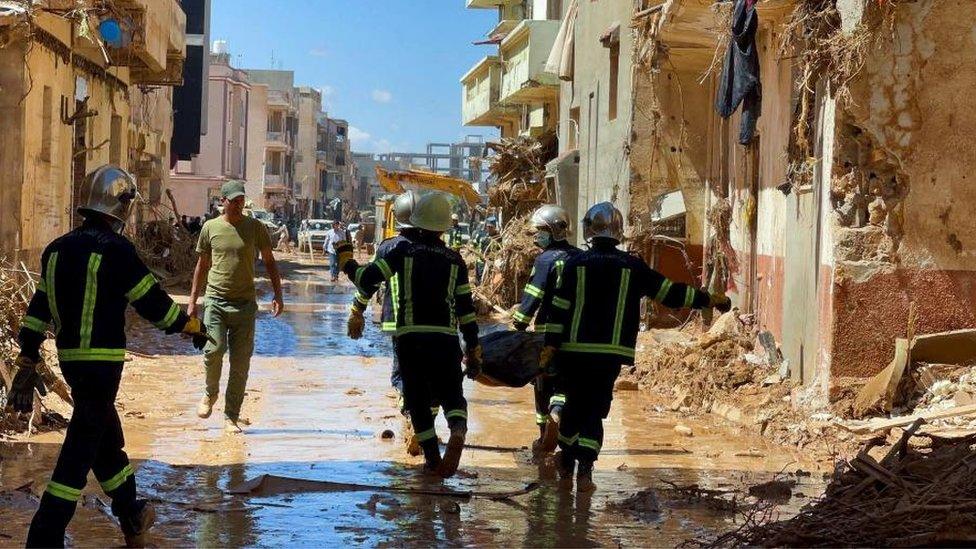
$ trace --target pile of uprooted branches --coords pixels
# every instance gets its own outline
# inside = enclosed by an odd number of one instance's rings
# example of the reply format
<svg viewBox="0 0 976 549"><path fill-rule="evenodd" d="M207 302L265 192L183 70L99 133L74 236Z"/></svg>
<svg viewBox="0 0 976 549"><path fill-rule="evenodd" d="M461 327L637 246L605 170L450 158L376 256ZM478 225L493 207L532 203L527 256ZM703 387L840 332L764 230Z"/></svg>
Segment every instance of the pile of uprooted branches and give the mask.
<svg viewBox="0 0 976 549"><path fill-rule="evenodd" d="M0 401L0 431L8 430L21 431L31 424L37 427L44 425L53 428L64 427L64 418L59 415L45 412L39 401L35 407L35 412L30 419L4 412L6 391L12 382L14 371L14 361L19 351L17 336L29 302L36 290L36 275L28 270L22 262L15 265L0 257L0 393L4 394ZM47 387L69 404L71 404L70 391L62 379L47 365L55 363L54 358L45 352L44 360L38 367Z"/></svg>
<svg viewBox="0 0 976 549"><path fill-rule="evenodd" d="M972 450L976 442L976 435L948 438L918 434L921 419L905 431L898 441L878 460L870 454L884 444L884 437L869 442L856 457L838 466L824 496L806 507L790 520L746 522L749 526L724 535L709 545L718 546L919 546L973 544L976 539L976 453Z"/></svg>
<svg viewBox="0 0 976 549"><path fill-rule="evenodd" d="M896 0L881 0L865 2L865 13L860 23L850 31L843 31L835 0L802 0L796 3L796 7L785 25L780 50L782 57L795 59L800 72L795 85L800 97L793 114L793 130L788 151L792 165L789 174L795 185L812 175L810 159L813 155L812 131L816 116L814 104L818 82L827 82L833 95L843 101L850 100L848 85L863 67L871 44L879 44L885 29L889 29L888 36L892 33Z"/></svg>
<svg viewBox="0 0 976 549"><path fill-rule="evenodd" d="M484 257L485 269L482 280L475 293L475 298L480 313L484 314L495 308L506 309L519 302L522 290L528 281L534 261L540 250L535 246L527 215L508 222L501 234L503 246Z"/></svg>
<svg viewBox="0 0 976 549"><path fill-rule="evenodd" d="M546 170L546 163L556 156L557 146L555 136L550 134L539 139L523 136L515 138L504 139L500 142L487 144L493 154L488 158L490 171L493 182L488 191L489 206L498 209L506 220L528 215L539 206L547 202L549 198L545 182Z"/></svg>
<svg viewBox="0 0 976 549"><path fill-rule="evenodd" d="M175 226L164 220L156 220L140 224L135 229L131 237L140 256L150 269L162 280L167 280L173 277L186 277L193 271L197 258L195 250L196 239L191 233L181 226Z"/></svg>

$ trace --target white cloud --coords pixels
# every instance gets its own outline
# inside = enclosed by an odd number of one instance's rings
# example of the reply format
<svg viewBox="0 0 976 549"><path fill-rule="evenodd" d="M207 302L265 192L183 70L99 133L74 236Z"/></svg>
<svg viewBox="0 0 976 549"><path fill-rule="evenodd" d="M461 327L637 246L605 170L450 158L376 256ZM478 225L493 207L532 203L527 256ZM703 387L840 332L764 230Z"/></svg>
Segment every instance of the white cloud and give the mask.
<svg viewBox="0 0 976 549"><path fill-rule="evenodd" d="M327 49L323 48L312 48L308 53L309 56L316 57L320 58L327 57L329 53Z"/></svg>
<svg viewBox="0 0 976 549"><path fill-rule="evenodd" d="M371 95L373 100L378 103L390 103L394 97L390 91L377 89L373 90Z"/></svg>
<svg viewBox="0 0 976 549"><path fill-rule="evenodd" d="M353 145L361 147L369 144L371 138L370 134L354 126L349 126L349 138Z"/></svg>

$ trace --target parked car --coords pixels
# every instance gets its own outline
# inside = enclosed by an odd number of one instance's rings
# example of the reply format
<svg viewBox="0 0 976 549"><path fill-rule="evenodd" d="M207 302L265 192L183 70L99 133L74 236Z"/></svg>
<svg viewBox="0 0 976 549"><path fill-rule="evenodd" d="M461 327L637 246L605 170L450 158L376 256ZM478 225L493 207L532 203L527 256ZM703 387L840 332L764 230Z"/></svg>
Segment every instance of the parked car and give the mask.
<svg viewBox="0 0 976 549"><path fill-rule="evenodd" d="M308 219L301 222L298 233L298 244L300 252L308 252L310 247L315 250L321 250L326 238L326 234L332 227L333 221L326 219Z"/></svg>
<svg viewBox="0 0 976 549"><path fill-rule="evenodd" d="M264 223L268 230L273 234L279 230L279 225L275 222L273 214L263 209L245 209L244 214L254 218Z"/></svg>

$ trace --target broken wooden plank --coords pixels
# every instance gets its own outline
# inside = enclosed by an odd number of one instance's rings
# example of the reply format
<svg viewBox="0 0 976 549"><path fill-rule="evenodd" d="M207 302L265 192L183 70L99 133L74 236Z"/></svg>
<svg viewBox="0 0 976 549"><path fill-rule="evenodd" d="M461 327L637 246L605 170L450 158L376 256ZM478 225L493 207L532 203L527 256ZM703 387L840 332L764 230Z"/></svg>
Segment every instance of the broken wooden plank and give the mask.
<svg viewBox="0 0 976 549"><path fill-rule="evenodd" d="M837 424L850 431L859 434L871 433L887 429L909 425L920 419L928 421L945 418L963 416L976 414L976 403L971 405L959 406L943 410L929 412L925 413L908 415L887 419L881 419L879 418L862 422L838 422Z"/></svg>
<svg viewBox="0 0 976 549"><path fill-rule="evenodd" d="M965 364L976 360L976 329L964 329L953 331L920 335L914 338L911 351L913 361L946 364Z"/></svg>
<svg viewBox="0 0 976 549"><path fill-rule="evenodd" d="M854 404L854 417L863 417L873 411L888 412L892 409L899 384L909 362L910 351L909 340L899 337L895 342L895 355L891 362L880 372L869 380L859 391Z"/></svg>

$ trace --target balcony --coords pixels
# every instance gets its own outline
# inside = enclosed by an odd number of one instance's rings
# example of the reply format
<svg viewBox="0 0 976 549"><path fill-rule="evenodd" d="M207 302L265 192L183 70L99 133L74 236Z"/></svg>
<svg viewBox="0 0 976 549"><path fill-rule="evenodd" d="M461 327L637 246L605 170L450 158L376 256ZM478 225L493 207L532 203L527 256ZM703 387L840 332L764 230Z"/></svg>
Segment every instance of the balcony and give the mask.
<svg viewBox="0 0 976 549"><path fill-rule="evenodd" d="M289 147L289 139L287 133L282 131L267 131L267 148L275 150L287 150Z"/></svg>
<svg viewBox="0 0 976 549"><path fill-rule="evenodd" d="M279 192L281 193L285 192L286 187L283 175L277 174L272 174L266 173L264 179L264 192L269 193Z"/></svg>
<svg viewBox="0 0 976 549"><path fill-rule="evenodd" d="M466 126L497 126L504 120L516 120L519 113L514 109L503 107L498 104L502 78L503 66L498 57L490 56L481 60L461 78L462 90L462 124Z"/></svg>
<svg viewBox="0 0 976 549"><path fill-rule="evenodd" d="M501 6L517 3L519 0L466 0L466 8L471 9L495 9Z"/></svg>
<svg viewBox="0 0 976 549"><path fill-rule="evenodd" d="M559 79L554 75L544 73L544 67L555 41L561 21L524 20L500 43L500 51L504 66L499 101L504 104L515 105L555 100L558 94Z"/></svg>
<svg viewBox="0 0 976 549"><path fill-rule="evenodd" d="M132 82L139 85L155 85L170 86L181 85L186 43L184 31L186 22L186 16L177 0L117 0L116 4L123 28L123 45L118 48L109 48L108 52L113 65L130 67Z"/></svg>

